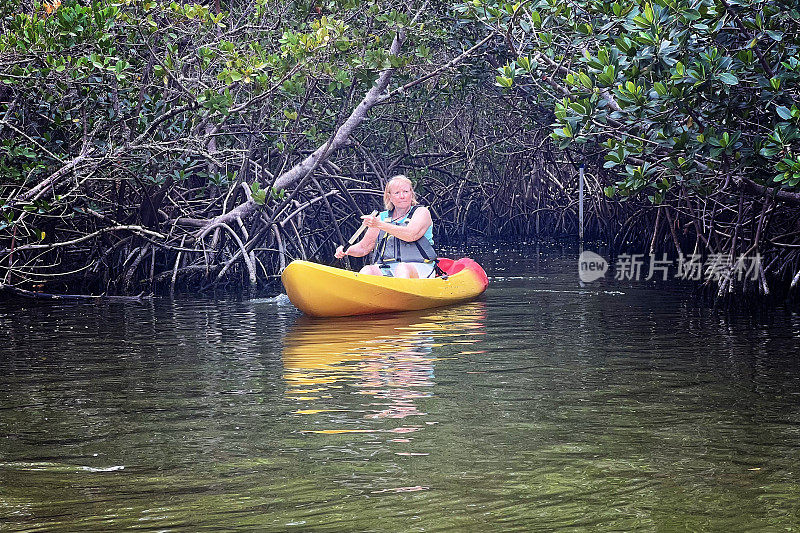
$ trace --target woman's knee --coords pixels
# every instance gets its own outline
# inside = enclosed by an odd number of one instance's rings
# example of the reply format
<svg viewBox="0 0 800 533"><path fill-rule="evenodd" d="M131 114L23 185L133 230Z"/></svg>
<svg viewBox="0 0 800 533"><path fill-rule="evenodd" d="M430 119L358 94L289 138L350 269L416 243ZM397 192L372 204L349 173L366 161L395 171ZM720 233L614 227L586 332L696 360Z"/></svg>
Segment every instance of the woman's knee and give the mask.
<svg viewBox="0 0 800 533"><path fill-rule="evenodd" d="M406 278L418 278L419 275L415 267L406 263L401 263L396 267L395 272L395 277Z"/></svg>
<svg viewBox="0 0 800 533"><path fill-rule="evenodd" d="M380 276L383 275L383 274L380 269L377 265L371 265L373 264L369 265L365 265L360 271L361 274L376 275Z"/></svg>

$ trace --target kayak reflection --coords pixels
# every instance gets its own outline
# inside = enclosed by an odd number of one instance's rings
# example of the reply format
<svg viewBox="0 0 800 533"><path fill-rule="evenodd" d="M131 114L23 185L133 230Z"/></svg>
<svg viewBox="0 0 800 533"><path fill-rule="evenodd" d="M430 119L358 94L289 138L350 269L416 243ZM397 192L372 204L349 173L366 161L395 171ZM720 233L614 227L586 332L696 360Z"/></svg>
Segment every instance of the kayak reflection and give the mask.
<svg viewBox="0 0 800 533"><path fill-rule="evenodd" d="M370 317L349 317L333 319L318 319L300 316L284 338L283 360L287 394L303 405L297 412L303 414L314 414L322 412L359 410L367 418L402 418L422 414L415 400L430 397L435 375L434 361L442 354L441 347L453 344L470 344L478 341L484 330L485 306L481 301L450 308ZM363 400L352 406L353 394Z"/></svg>

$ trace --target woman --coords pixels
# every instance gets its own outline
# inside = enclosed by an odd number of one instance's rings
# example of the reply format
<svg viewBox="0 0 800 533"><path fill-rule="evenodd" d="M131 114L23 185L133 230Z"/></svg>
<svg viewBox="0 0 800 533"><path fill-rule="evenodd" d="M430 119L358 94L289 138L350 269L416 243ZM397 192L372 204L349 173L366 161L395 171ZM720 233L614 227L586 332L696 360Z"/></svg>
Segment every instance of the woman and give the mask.
<svg viewBox="0 0 800 533"><path fill-rule="evenodd" d="M402 174L389 179L384 192L384 204L386 209L377 216L366 215L362 217L367 230L364 237L345 252L342 246L337 248L335 256L340 259L347 255L361 258L374 250L372 264L366 266L359 271L365 274L391 276L405 278L420 278L433 277L434 273L436 255L433 248L432 223L430 212L426 207L418 205L411 181Z"/></svg>

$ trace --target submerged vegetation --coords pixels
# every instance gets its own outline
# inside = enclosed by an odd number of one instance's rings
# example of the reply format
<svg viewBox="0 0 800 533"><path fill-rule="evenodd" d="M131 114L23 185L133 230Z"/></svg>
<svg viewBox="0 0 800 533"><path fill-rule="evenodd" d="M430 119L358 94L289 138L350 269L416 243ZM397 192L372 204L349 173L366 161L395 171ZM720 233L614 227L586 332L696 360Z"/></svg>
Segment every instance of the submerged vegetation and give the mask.
<svg viewBox="0 0 800 533"><path fill-rule="evenodd" d="M383 182L394 173L408 173L432 210L442 239L472 236L488 238L550 237L577 233L577 165L586 165L588 235L627 251L727 257L728 272L714 288L721 294L788 286L800 280L800 14L793 3L723 0L452 2L218 0L204 4L155 1L6 2L0 11L0 282L7 286L113 294L223 287L257 287L269 284L292 257L327 259L358 223L354 214L371 211L379 202ZM733 277L737 257L757 254L763 256L759 283L747 285Z"/></svg>

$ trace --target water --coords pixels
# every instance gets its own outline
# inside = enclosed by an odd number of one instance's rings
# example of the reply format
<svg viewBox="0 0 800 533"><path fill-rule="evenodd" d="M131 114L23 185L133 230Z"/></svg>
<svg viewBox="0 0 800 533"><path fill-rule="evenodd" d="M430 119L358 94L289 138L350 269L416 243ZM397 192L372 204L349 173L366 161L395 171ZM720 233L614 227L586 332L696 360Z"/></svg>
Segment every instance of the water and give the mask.
<svg viewBox="0 0 800 533"><path fill-rule="evenodd" d="M248 301L184 299L122 304L3 301L0 309L0 529L38 531L250 529L267 530L656 530L783 530L800 528L800 450L800 316L779 310L758 314L727 314L707 309L686 295L686 286L605 280L580 289L575 282L575 259L554 249L540 255L503 249L479 256L491 278L485 299L456 307L374 318L313 320L300 316L284 297Z"/></svg>

